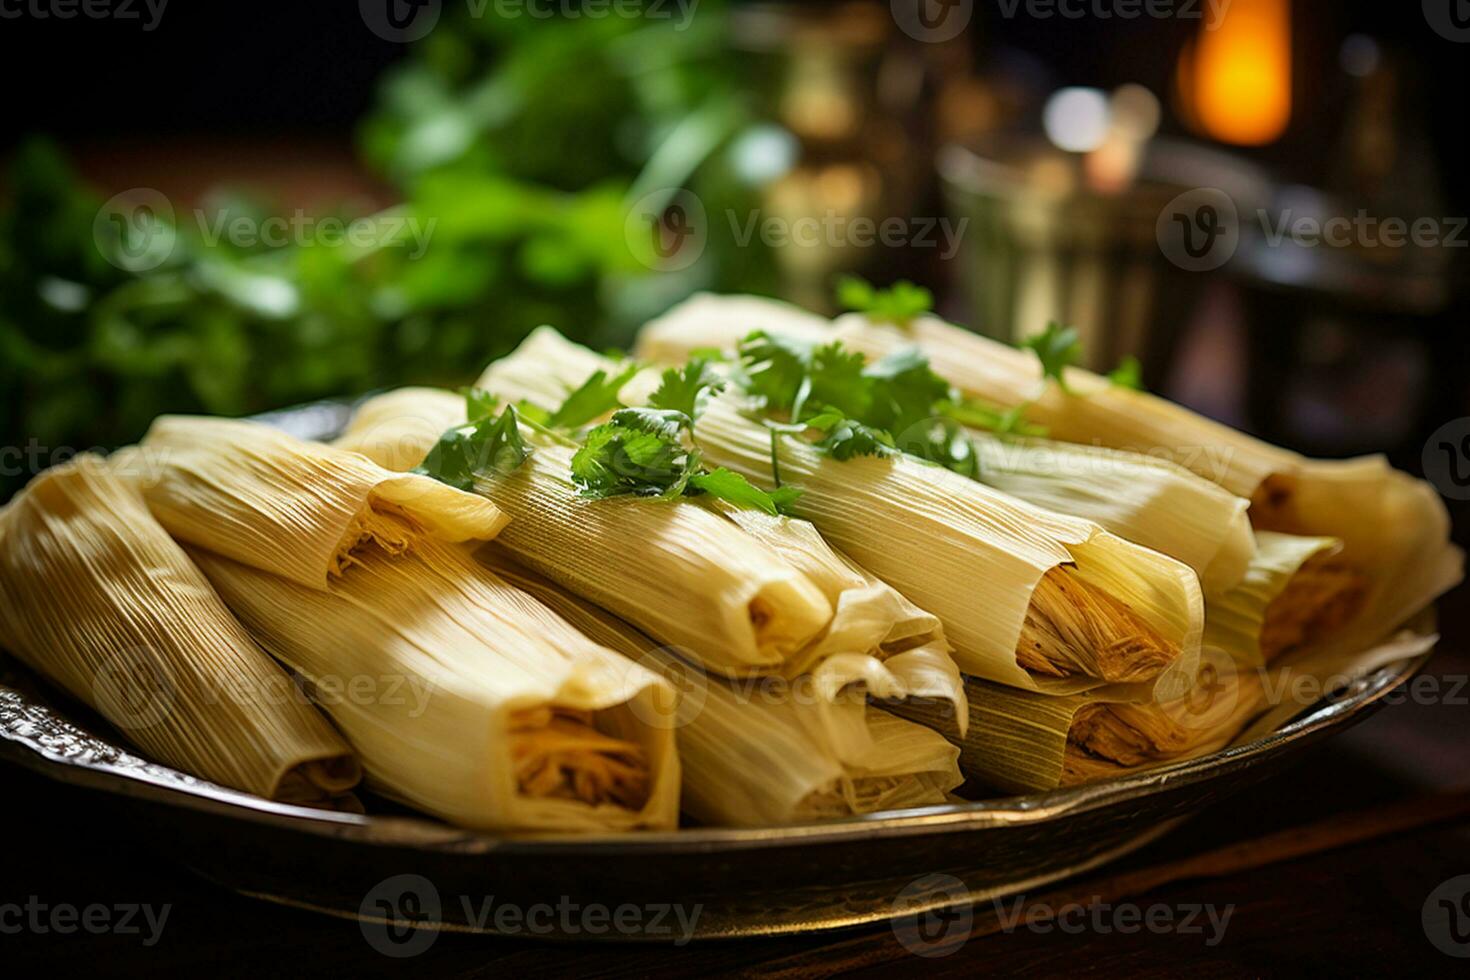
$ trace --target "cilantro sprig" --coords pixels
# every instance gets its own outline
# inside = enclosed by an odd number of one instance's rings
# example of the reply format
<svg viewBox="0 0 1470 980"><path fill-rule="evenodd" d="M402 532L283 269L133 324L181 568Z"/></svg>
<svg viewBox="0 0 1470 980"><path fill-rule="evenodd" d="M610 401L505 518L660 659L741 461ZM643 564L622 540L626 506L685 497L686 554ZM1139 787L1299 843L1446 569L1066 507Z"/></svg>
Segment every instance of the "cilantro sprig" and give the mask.
<svg viewBox="0 0 1470 980"><path fill-rule="evenodd" d="M929 290L905 280L900 280L887 289L880 289L860 277L846 276L839 280L837 290L838 301L846 309L862 313L875 322L886 322L905 328L918 316L931 312L933 307L933 295Z"/></svg>
<svg viewBox="0 0 1470 980"><path fill-rule="evenodd" d="M1078 363L1082 355L1082 349L1077 330L1071 327L1065 327L1055 321L1050 321L1043 332L1024 339L1021 343L1022 348L1033 350L1041 365L1043 379L1054 379L1063 392L1072 393L1065 380L1065 369Z"/></svg>
<svg viewBox="0 0 1470 980"><path fill-rule="evenodd" d="M461 490L472 491L476 474L482 472L508 473L519 467L533 451L522 439L516 408L508 405L496 416L497 398L481 390L465 390L467 422L446 431L420 464L412 472L433 478Z"/></svg>
<svg viewBox="0 0 1470 980"><path fill-rule="evenodd" d="M682 369L666 369L647 407L621 408L607 422L588 431L572 460L571 477L584 496L596 499L625 495L670 499L707 494L738 506L756 508L773 515L786 513L802 491L788 487L766 493L738 474L725 468L706 469L694 437L695 421L709 396L724 386L705 358L694 358Z"/></svg>
<svg viewBox="0 0 1470 980"><path fill-rule="evenodd" d="M766 411L782 420L791 431L815 430L821 434L816 445L840 460L905 452L971 477L978 477L979 461L963 425L980 421L977 410L959 418L960 410L971 406L934 372L920 352L906 348L869 365L863 355L845 349L840 342L819 345L756 331L739 345L745 390L763 401Z"/></svg>

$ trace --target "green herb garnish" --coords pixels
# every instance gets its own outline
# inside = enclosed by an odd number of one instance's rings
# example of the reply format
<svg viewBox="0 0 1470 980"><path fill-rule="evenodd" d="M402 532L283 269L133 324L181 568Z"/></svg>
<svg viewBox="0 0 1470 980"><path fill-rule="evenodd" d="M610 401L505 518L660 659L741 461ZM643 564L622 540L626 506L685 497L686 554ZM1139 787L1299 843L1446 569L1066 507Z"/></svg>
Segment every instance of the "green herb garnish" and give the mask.
<svg viewBox="0 0 1470 980"><path fill-rule="evenodd" d="M1107 375L1108 380L1115 386L1139 391L1143 390L1141 364L1136 356L1128 355L1123 358L1115 369Z"/></svg>
<svg viewBox="0 0 1470 980"><path fill-rule="evenodd" d="M552 429L577 429L610 412L624 407L618 396L621 389L640 369L634 363L611 377L605 370L596 370L576 389L570 393L560 406L547 417L544 424Z"/></svg>
<svg viewBox="0 0 1470 980"><path fill-rule="evenodd" d="M860 277L846 275L838 283L837 295L839 303L846 309L865 314L871 321L891 323L904 328L916 317L930 312L933 307L933 296L930 291L905 280L898 281L887 289L879 289Z"/></svg>
<svg viewBox="0 0 1470 980"><path fill-rule="evenodd" d="M1023 340L1020 346L1033 351L1041 363L1043 379L1054 379L1064 392L1070 393L1064 377L1065 369L1076 364L1080 360L1082 352L1077 330L1070 327L1064 327L1056 321L1051 321L1044 332Z"/></svg>
<svg viewBox="0 0 1470 980"><path fill-rule="evenodd" d="M591 430L572 460L572 478L584 496L599 499L623 495L669 498L707 494L742 507L754 507L774 516L785 511L801 491L785 487L768 494L738 474L721 468L707 473L701 464L701 453L693 441L693 420L686 412L653 407L621 409L608 422ZM701 392L681 386L679 390L696 400Z"/></svg>
<svg viewBox="0 0 1470 980"><path fill-rule="evenodd" d="M709 395L723 390L724 385L713 369L708 358L696 356L691 359L682 370L671 368L664 371L659 388L650 396L649 407L681 412L692 420L698 418Z"/></svg>
<svg viewBox="0 0 1470 980"><path fill-rule="evenodd" d="M515 407L507 405L498 416L493 414L494 398L488 400L484 392L467 392L467 408L478 419L450 429L443 434L414 473L428 476L461 490L473 491L475 475L482 472L508 473L520 466L533 450L522 441Z"/></svg>

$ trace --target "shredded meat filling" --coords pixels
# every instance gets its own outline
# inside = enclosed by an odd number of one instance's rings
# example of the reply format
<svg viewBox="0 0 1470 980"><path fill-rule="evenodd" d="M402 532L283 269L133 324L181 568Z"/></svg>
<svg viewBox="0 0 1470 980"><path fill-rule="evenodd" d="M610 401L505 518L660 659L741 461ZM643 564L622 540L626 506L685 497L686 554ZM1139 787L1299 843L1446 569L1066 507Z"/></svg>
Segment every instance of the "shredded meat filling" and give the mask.
<svg viewBox="0 0 1470 980"><path fill-rule="evenodd" d="M1179 649L1171 646L1129 606L1083 581L1074 566L1062 565L1047 571L1033 594L1016 652L1018 664L1028 671L1046 676L1059 677L1078 675L1100 678L1110 682L1141 682L1156 676L1178 657Z"/></svg>
<svg viewBox="0 0 1470 980"><path fill-rule="evenodd" d="M640 809L648 800L651 784L645 755L639 746L602 733L593 726L593 713L560 708L545 707L517 712L511 718L512 754L519 790L525 796L574 800L593 805L609 803L630 809Z"/></svg>

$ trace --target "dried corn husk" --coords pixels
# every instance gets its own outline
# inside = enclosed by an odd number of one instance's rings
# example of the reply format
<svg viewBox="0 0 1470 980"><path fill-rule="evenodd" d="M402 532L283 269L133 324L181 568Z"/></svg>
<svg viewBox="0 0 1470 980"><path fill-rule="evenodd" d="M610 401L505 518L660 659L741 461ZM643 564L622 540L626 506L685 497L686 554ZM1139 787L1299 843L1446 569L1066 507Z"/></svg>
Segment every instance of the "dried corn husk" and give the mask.
<svg viewBox="0 0 1470 980"><path fill-rule="evenodd" d="M938 619L907 600L900 593L833 549L810 523L712 500L705 502L766 545L808 577L821 590L834 609L833 620L781 672L789 678L810 671L819 689L833 697L849 683L863 682L872 696L883 700L922 697L947 702L958 725L965 724L963 688ZM615 374L617 363L567 339L548 326L534 331L513 353L489 365L477 385L509 400L527 401L549 411L596 370ZM621 395L630 404L642 404L658 382L657 372L642 372L626 384Z"/></svg>
<svg viewBox="0 0 1470 980"><path fill-rule="evenodd" d="M830 339L831 322L825 318L783 301L748 295L721 295L699 292L643 326L637 335L634 352L640 359L662 364L682 364L697 349L732 350L754 330L763 330L821 344Z"/></svg>
<svg viewBox="0 0 1470 980"><path fill-rule="evenodd" d="M968 777L1007 793L1030 793L1102 778L1213 752L1233 742L1249 719L1262 709L1262 678L1252 669L1239 669L1221 654L1205 660L1198 683L1183 697L1166 702L1140 702L1135 692L1115 687L1061 697L1045 696L967 677L966 689L971 709L970 733L955 743L961 747L961 768ZM894 705L894 712L925 724L931 723L926 705Z"/></svg>
<svg viewBox="0 0 1470 980"><path fill-rule="evenodd" d="M1038 507L1091 520L1119 536L1184 562L1196 571L1207 596L1239 585L1254 555L1255 543L1247 512L1249 502L1173 463L1137 454L1040 439L1004 439L979 431L970 431L984 483Z"/></svg>
<svg viewBox="0 0 1470 980"><path fill-rule="evenodd" d="M463 397L445 390L421 387L405 387L367 400L355 410L346 429L332 444L337 448L362 454L392 472L408 472L423 462L426 454L425 446L432 447L446 430L465 421L465 405Z"/></svg>
<svg viewBox="0 0 1470 980"><path fill-rule="evenodd" d="M806 490L795 506L826 538L864 567L940 618L962 672L1018 687L1061 694L1096 687L1108 680L1139 682L1165 700L1182 695L1194 678L1203 627L1203 601L1196 575L1184 564L1109 534L1091 522L1043 511L950 471L906 457L831 460L798 437L779 437L779 461L784 478ZM712 399L700 422L699 441L708 458L764 486L772 486L770 430L745 415L741 397L728 393Z"/></svg>
<svg viewBox="0 0 1470 980"><path fill-rule="evenodd" d="M425 539L397 556L372 546L325 589L312 589L196 548L192 554L226 600L266 648L318 687L348 692L321 701L363 760L369 785L387 795L454 823L471 828L578 832L676 826L679 776L672 731L673 691L660 677L588 640L545 606L478 565L464 549ZM353 683L371 694L353 696Z"/></svg>
<svg viewBox="0 0 1470 980"><path fill-rule="evenodd" d="M699 347L730 347L752 329L767 329L809 339L838 340L874 358L915 345L928 357L935 370L967 395L1007 407L1025 404L1028 418L1046 427L1051 439L1113 448L1170 460L1252 502L1249 515L1256 529L1342 540L1341 561L1368 578L1358 614L1328 642L1330 655L1346 657L1393 634L1400 625L1463 579L1463 554L1448 541L1448 514L1429 485L1391 468L1381 455L1343 461L1313 460L1263 442L1152 395L1115 386L1096 375L1077 369L1067 371L1069 394L1043 382L1035 355L979 336L934 318L920 318L904 329L876 324L861 316L842 317L823 334L816 317L783 304L755 298L700 295L680 305L645 328L637 350L659 360L678 360Z"/></svg>
<svg viewBox="0 0 1470 980"><path fill-rule="evenodd" d="M824 697L803 698L794 686L723 680L701 674L628 624L510 561L498 544L480 550L479 558L505 578L549 605L590 638L668 677L682 692L678 734L683 772L683 810L702 823L725 825L779 824L865 813L883 809L942 804L962 779L956 764L958 752L935 732L866 705L862 698L845 698L834 704ZM840 711L853 716L852 722L831 727L816 715Z"/></svg>
<svg viewBox="0 0 1470 980"><path fill-rule="evenodd" d="M1340 561L1341 542L1335 539L1294 536L1265 531L1257 533L1258 550L1243 581L1233 589L1207 597L1205 644L1226 652L1247 667L1266 663L1291 650L1309 647L1340 630L1356 613L1366 591L1366 577Z"/></svg>
<svg viewBox="0 0 1470 980"><path fill-rule="evenodd" d="M100 458L87 455L43 472L0 513L0 625L6 647L43 675L98 711L152 758L201 778L268 798L310 803L350 790L360 773L347 744L298 692L290 677L253 642L192 562L149 514L135 490L112 473Z"/></svg>
<svg viewBox="0 0 1470 980"><path fill-rule="evenodd" d="M356 453L298 439L259 423L198 417L162 416L154 422L142 444L115 456L112 464L140 485L150 510L175 539L282 576L307 587L321 589L354 560L354 551L370 544L393 551L404 551L419 537L456 542L493 538L508 518L492 502L422 475L391 472Z"/></svg>
<svg viewBox="0 0 1470 980"><path fill-rule="evenodd" d="M485 474L476 487L514 518L502 533L502 544L524 564L632 622L664 643L679 645L710 670L729 676L778 673L830 624L834 610L813 583L775 553L725 519L694 502L624 498L593 500L583 497L570 479L571 450L523 431L536 450L511 474ZM359 411L377 411L373 399Z"/></svg>

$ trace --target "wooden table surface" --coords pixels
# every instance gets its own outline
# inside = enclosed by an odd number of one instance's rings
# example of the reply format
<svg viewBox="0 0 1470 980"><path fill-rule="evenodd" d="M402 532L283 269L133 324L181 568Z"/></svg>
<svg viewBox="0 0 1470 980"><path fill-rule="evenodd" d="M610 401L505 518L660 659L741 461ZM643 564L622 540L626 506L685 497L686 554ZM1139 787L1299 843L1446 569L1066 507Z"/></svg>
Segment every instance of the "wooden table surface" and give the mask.
<svg viewBox="0 0 1470 980"><path fill-rule="evenodd" d="M1217 943L1208 924L1199 932L1123 933L1108 923L1043 933L1025 928L971 939L947 956L921 959L906 953L886 927L833 935L664 947L555 944L533 940L443 935L413 961L387 959L367 942L358 924L247 899L210 884L169 863L169 843L142 828L111 825L87 795L15 769L4 769L3 855L0 873L0 961L7 976L58 975L228 976L315 973L378 976L410 969L421 975L464 977L541 976L666 976L755 971L811 976L856 961L859 976L917 972L940 976L972 974L1173 976L1185 969L1202 976L1293 976L1307 972L1460 974L1467 964L1440 951L1427 937L1420 912L1433 889L1448 879L1470 873L1470 821L1452 821L1238 874L1181 881L1130 899L1143 910L1160 904L1182 917L1191 906L1209 906L1230 917ZM1438 702L1392 704L1347 734L1311 752L1295 769L1186 823L1174 833L1096 876L1149 866L1335 815L1346 819L1384 804L1470 786L1470 753L1467 749L1470 649L1455 628L1426 673L1442 678ZM171 907L156 944L145 945L148 929L134 935L15 931L20 916L5 905L76 905L136 903Z"/></svg>

